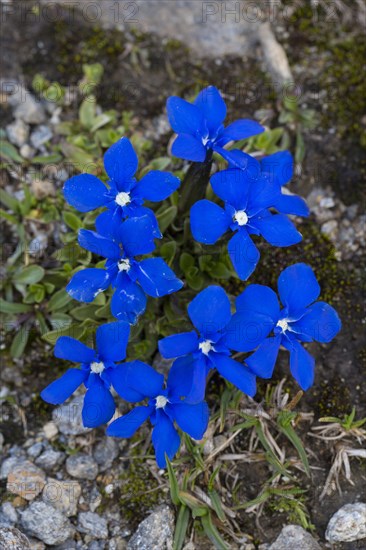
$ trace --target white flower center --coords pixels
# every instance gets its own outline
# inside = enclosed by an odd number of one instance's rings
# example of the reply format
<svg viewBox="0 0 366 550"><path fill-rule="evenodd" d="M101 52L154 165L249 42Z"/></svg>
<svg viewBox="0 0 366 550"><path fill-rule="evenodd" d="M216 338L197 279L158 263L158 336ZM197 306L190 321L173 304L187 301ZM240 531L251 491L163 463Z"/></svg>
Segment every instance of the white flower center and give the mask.
<svg viewBox="0 0 366 550"><path fill-rule="evenodd" d="M161 395L156 398L156 409L160 408L164 408L168 402L168 399L164 396Z"/></svg>
<svg viewBox="0 0 366 550"><path fill-rule="evenodd" d="M123 271L129 271L130 267L130 260L128 259L123 259L118 262L118 269L120 272Z"/></svg>
<svg viewBox="0 0 366 550"><path fill-rule="evenodd" d="M286 319L282 319L277 322L277 326L281 328L282 332L286 332L284 331L288 330L288 320Z"/></svg>
<svg viewBox="0 0 366 550"><path fill-rule="evenodd" d="M130 194L126 192L120 192L116 195L115 200L115 201L119 206L123 207L130 203L131 199L130 198Z"/></svg>
<svg viewBox="0 0 366 550"><path fill-rule="evenodd" d="M214 349L209 340L206 340L206 341L199 343L199 348L202 352L203 354L208 355L209 352Z"/></svg>
<svg viewBox="0 0 366 550"><path fill-rule="evenodd" d="M101 374L105 368L105 367L103 362L92 362L90 366L91 372L95 373L96 374Z"/></svg>
<svg viewBox="0 0 366 550"><path fill-rule="evenodd" d="M239 226L243 226L247 224L248 222L248 216L244 210L240 210L235 212L234 219L238 224Z"/></svg>

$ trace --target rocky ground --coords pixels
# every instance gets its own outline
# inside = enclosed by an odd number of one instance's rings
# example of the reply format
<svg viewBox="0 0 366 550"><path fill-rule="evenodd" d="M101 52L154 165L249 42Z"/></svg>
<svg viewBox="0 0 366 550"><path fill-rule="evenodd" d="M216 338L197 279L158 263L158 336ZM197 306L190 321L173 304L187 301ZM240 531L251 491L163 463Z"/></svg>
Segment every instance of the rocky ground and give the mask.
<svg viewBox="0 0 366 550"><path fill-rule="evenodd" d="M106 438L102 431L82 428L80 413L82 395L78 394L62 407L53 408L40 403L39 392L52 377L52 347L36 338L24 358L11 360L5 350L2 373L1 473L0 548L105 549L158 550L172 547L176 511L170 501L166 476L158 470L152 458L141 459L149 444L144 435L131 443ZM317 61L310 68L293 45L299 30L298 19L285 26L284 44L294 73L304 82L304 104L317 108L321 123L314 132L305 131L306 156L291 188L306 197L312 213L310 225L304 224L304 233L316 236L319 248L309 254L320 270L325 265L322 284L340 310L345 330L332 347L318 351L317 383L300 404L301 411L316 418L327 415L338 416L356 406L359 419L366 413L362 340L362 321L361 259L365 252L365 216L362 207L364 169L360 162L359 125L366 125L360 111L354 135L336 118L325 119L325 95L319 103L306 79L320 82L320 74L330 54L322 53L317 42L311 43L308 55ZM312 483L306 481L307 503L315 530L311 533L296 525L290 525L281 511L263 513L263 529L258 527L254 514L245 513L237 518L242 537L231 547L243 550L318 550L322 548L349 550L366 548L365 465L357 458L350 457L352 469L351 483L341 476L341 494L333 481L321 503L319 498L336 452L335 448L308 437L308 425L303 431L313 470ZM51 102L41 102L29 91L32 73L43 71L49 79L60 79L66 86L71 78L63 72L71 60L68 42L76 31L75 26L53 33L44 19L24 28L26 48L15 19L10 19L5 44L8 54L1 95L6 139L14 145L25 160L51 153L50 144L58 142L57 123L74 115L72 105L61 107ZM170 53L165 52L169 75L158 67L162 54L160 40L143 37L143 51L150 49L151 60L132 81L138 81L138 100L131 104L145 135L158 151L165 149L171 136L163 108L164 98L171 92L191 90L212 76L214 84L225 89L233 110L246 117L266 107L269 125L275 122L278 99L270 94L241 102L231 91L246 83L253 94L270 81L258 67L243 36L244 52L252 58L243 62L235 49L224 61L214 53L212 59L196 62L198 45L192 58L175 44L173 56L181 65L170 64ZM1 186L19 201L25 200L21 184L25 181L39 201L55 196L71 170L67 165L38 169L29 164L20 174L13 170L1 171ZM59 234L67 230L62 224L40 224L30 220L27 230L31 236L30 253L61 245ZM116 60L105 63L109 87L123 84L122 69L130 78L135 69L130 59L119 52ZM245 462L234 472L248 487L250 499L259 492L258 479L264 472L251 464L253 480ZM207 437L207 455L231 436L229 430L220 435ZM212 548L210 544L201 537L186 541L185 550ZM99 101L106 107L113 107L112 98L102 88ZM16 237L7 224L5 244L12 244ZM91 38L88 28L79 27L85 43ZM131 106L127 98L118 96L119 107ZM95 60L105 61L99 42ZM253 67L253 75L246 81L242 72ZM157 355L153 362L160 370L165 367ZM265 66L264 56L256 49L261 66ZM309 253L306 248L296 250L299 256ZM322 155L327 157L326 167L319 160ZM273 27L281 37L281 24ZM329 266L334 266L335 276L329 274ZM95 30L98 39L106 31ZM344 172L346 160L352 167ZM249 498L245 488L241 498ZM353 447L361 450L355 439Z"/></svg>

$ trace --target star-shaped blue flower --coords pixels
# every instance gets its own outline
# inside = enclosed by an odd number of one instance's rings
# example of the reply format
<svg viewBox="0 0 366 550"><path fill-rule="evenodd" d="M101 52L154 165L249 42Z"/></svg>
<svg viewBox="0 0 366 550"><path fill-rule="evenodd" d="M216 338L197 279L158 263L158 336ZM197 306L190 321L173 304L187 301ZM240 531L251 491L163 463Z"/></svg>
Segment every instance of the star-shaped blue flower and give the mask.
<svg viewBox="0 0 366 550"><path fill-rule="evenodd" d="M180 185L180 179L168 172L158 171L150 171L138 182L135 177L138 166L138 158L128 138L123 137L106 151L104 158L104 166L109 178L108 182L109 188L96 176L89 174L83 174L75 176L66 181L63 192L67 202L76 209L82 212L88 212L104 206L108 209L104 216L110 224L119 225L121 221L129 217L137 217L148 215L151 219L154 226L154 235L160 239L161 235L155 215L151 209L143 206L145 201L159 202L170 196Z"/></svg>
<svg viewBox="0 0 366 550"><path fill-rule="evenodd" d="M285 269L280 275L278 281L278 291L283 307L280 306L275 292L267 286L250 284L236 300L236 311L228 328L228 344L239 351L249 351L259 344L257 350L245 361L255 374L264 378L271 378L280 345L284 346L290 353L290 371L303 390L307 390L313 383L315 360L300 343L315 341L328 344L337 334L341 328L341 322L335 309L323 301L316 301L320 293L320 287L310 266L303 263L297 263ZM273 331L273 336L266 337Z"/></svg>
<svg viewBox="0 0 366 550"><path fill-rule="evenodd" d="M44 401L56 405L61 404L67 400L81 384L85 384L87 389L84 399L82 414L82 420L85 427L96 427L109 421L115 412L115 402L110 392L111 384L124 399L131 401L137 397L133 390L129 389L125 381L129 363L115 364L125 358L130 329L127 323L119 321L98 326L96 333L96 349L91 349L81 342L71 337L63 336L58 339L55 346L54 355L58 358L81 364L81 368L69 368L66 373L43 390L41 396Z"/></svg>
<svg viewBox="0 0 366 550"><path fill-rule="evenodd" d="M99 293L104 291L111 285L115 290L111 302L111 313L118 319L134 324L139 316L146 310L147 295L157 298L175 292L184 285L177 277L162 258L150 258L136 261L136 256L152 253L155 247L153 236L153 226L149 215L138 218L129 218L117 227L112 228L101 218L95 223L99 233L83 229L79 231L78 242L84 248L107 259L105 268L87 268L75 273L65 289L75 299L82 302L92 302ZM113 228L113 239L104 235L110 235Z"/></svg>
<svg viewBox="0 0 366 550"><path fill-rule="evenodd" d="M230 124L225 128L223 124L226 114L226 105L217 88L213 86L209 86L200 92L193 104L175 96L171 97L167 100L167 113L172 128L178 135L172 146L172 154L177 157L194 162L204 162L208 151L214 151L218 153L226 160L230 162L232 158L231 152L224 149L225 145L231 141L241 140L263 132L264 128L258 122L246 119L240 119Z"/></svg>
<svg viewBox="0 0 366 550"><path fill-rule="evenodd" d="M256 392L256 378L253 372L244 364L238 362L231 358L231 349L236 349L228 344L228 329L232 317L229 298L221 287L215 286L209 286L198 294L188 306L188 314L196 330L166 337L159 341L159 350L163 357L170 358L192 355L194 368L192 386L187 398L190 402L200 401L204 398L207 372L211 369L216 369L226 379L248 395L254 396Z"/></svg>
<svg viewBox="0 0 366 550"><path fill-rule="evenodd" d="M234 267L240 279L245 280L252 274L260 258L260 254L250 235L262 235L270 245L283 247L296 244L301 241L302 237L288 217L283 214L272 214L268 209L278 203L281 197L281 189L277 182L264 176L253 177L249 170L245 171L236 168L232 168L214 174L211 179L211 184L214 191L225 204L224 208L206 199L199 201L192 206L190 216L193 237L199 242L210 245L216 243L219 238L230 229L236 233L228 243L228 252Z"/></svg>
<svg viewBox="0 0 366 550"><path fill-rule="evenodd" d="M197 440L201 440L207 428L209 413L207 404L203 401L192 405L184 400L190 389L193 372L193 363L191 358L181 358L174 362L167 379L166 387L164 387L164 376L145 363L136 361L129 365L126 381L129 391L134 391L139 398L132 402L142 401L148 398L148 404L136 407L130 412L111 423L107 429L107 435L118 437L131 437L148 417L153 425L152 440L155 451L157 463L160 468L166 468L166 455L171 460L179 449L180 443L180 437L175 427L175 422L181 430Z"/></svg>

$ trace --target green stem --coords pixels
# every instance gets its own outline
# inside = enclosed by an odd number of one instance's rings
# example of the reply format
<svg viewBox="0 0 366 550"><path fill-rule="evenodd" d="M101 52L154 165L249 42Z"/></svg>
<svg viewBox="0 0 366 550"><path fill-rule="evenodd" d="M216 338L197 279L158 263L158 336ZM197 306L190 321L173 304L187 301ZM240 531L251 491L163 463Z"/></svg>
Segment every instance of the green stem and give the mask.
<svg viewBox="0 0 366 550"><path fill-rule="evenodd" d="M211 173L212 163L212 152L210 149L207 153L205 161L200 163L192 163L187 172L181 186L181 193L179 198L178 211L182 219L184 219L183 215L187 214L193 204L205 197L207 187Z"/></svg>

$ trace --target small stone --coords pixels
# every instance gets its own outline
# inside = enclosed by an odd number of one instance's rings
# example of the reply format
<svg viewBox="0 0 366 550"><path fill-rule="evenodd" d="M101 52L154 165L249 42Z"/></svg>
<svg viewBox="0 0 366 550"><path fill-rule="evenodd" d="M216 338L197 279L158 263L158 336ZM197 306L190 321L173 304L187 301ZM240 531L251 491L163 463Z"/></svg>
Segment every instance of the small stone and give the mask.
<svg viewBox="0 0 366 550"><path fill-rule="evenodd" d="M328 524L325 536L326 540L332 543L345 542L350 542L366 538L366 503L358 502L360 503L347 504L341 508L333 515Z"/></svg>
<svg viewBox="0 0 366 550"><path fill-rule="evenodd" d="M0 550L29 550L31 547L29 541L26 536L17 529L12 527L0 527Z"/></svg>
<svg viewBox="0 0 366 550"><path fill-rule="evenodd" d="M154 548L161 550L169 549L172 546L174 530L174 514L168 505L161 505L154 510L146 519L141 522L136 531L129 541L127 547L128 550L151 550Z"/></svg>
<svg viewBox="0 0 366 550"><path fill-rule="evenodd" d="M59 511L54 508L54 507L43 502L33 502L21 515L21 520L20 522L25 531L49 545L61 544L73 535L73 529L68 519Z"/></svg>
<svg viewBox="0 0 366 550"><path fill-rule="evenodd" d="M51 470L62 463L65 457L64 453L60 451L56 451L53 449L46 449L35 461L36 465L43 469L47 471Z"/></svg>
<svg viewBox="0 0 366 550"><path fill-rule="evenodd" d="M5 480L8 476L11 470L20 462L19 458L15 456L11 456L3 461L0 471L0 478Z"/></svg>
<svg viewBox="0 0 366 550"><path fill-rule="evenodd" d="M29 124L40 124L44 122L46 118L45 112L41 103L37 101L31 93L21 86L8 99L9 104L15 107L13 115L14 114L15 118L20 119Z"/></svg>
<svg viewBox="0 0 366 550"><path fill-rule="evenodd" d="M8 520L12 523L16 523L18 519L18 515L17 512L12 504L8 500L1 505L1 511L4 516L8 518Z"/></svg>
<svg viewBox="0 0 366 550"><path fill-rule="evenodd" d="M334 207L335 206L335 202L333 198L331 197L323 197L320 201L319 205L320 207L329 209Z"/></svg>
<svg viewBox="0 0 366 550"><path fill-rule="evenodd" d="M51 421L50 421L43 426L43 431L47 439L50 440L56 437L58 433L58 429L55 423Z"/></svg>
<svg viewBox="0 0 366 550"><path fill-rule="evenodd" d="M320 546L310 533L309 533L299 525L286 525L282 530L280 534L276 540L270 545L269 550L292 550L296 549L307 550L321 550Z"/></svg>
<svg viewBox="0 0 366 550"><path fill-rule="evenodd" d="M37 442L32 445L27 449L27 453L29 457L34 458L38 457L41 453L43 449L43 445L41 442Z"/></svg>
<svg viewBox="0 0 366 550"><path fill-rule="evenodd" d="M99 470L103 472L111 467L113 462L118 455L119 450L117 444L114 439L109 438L105 438L97 444L93 454L95 460L99 466Z"/></svg>
<svg viewBox="0 0 366 550"><path fill-rule="evenodd" d="M93 480L95 479L98 473L98 465L91 456L84 454L76 454L78 455L73 455L67 458L66 463L66 469L69 474L73 477L82 479Z"/></svg>
<svg viewBox="0 0 366 550"><path fill-rule="evenodd" d="M108 536L108 532L107 521L103 518L97 514L92 512L80 512L78 518L78 531L85 533L95 538L102 539L106 539Z"/></svg>
<svg viewBox="0 0 366 550"><path fill-rule="evenodd" d="M45 484L45 475L42 470L29 461L25 460L26 461L19 461L9 473L7 480L7 490L12 493L16 494L29 501L32 500L42 491Z"/></svg>
<svg viewBox="0 0 366 550"><path fill-rule="evenodd" d="M48 126L44 125L40 125L33 131L30 137L30 141L32 146L36 149L40 149L42 145L46 143L51 140L53 136L53 132L52 131Z"/></svg>
<svg viewBox="0 0 366 550"><path fill-rule="evenodd" d="M41 199L50 196L55 196L56 192L55 186L54 185L51 181L47 180L42 180L35 178L37 179L32 180L31 186L32 190L32 191L37 199Z"/></svg>
<svg viewBox="0 0 366 550"><path fill-rule="evenodd" d="M19 151L21 156L26 159L30 159L33 158L35 154L35 150L26 143L20 147L20 151Z"/></svg>
<svg viewBox="0 0 366 550"><path fill-rule="evenodd" d="M80 395L72 399L67 403L55 408L52 414L54 423L55 423L61 433L65 435L79 435L87 433L91 431L91 428L85 428L82 423L82 417L81 413L83 405L84 396Z"/></svg>
<svg viewBox="0 0 366 550"><path fill-rule="evenodd" d="M30 538L29 541L31 550L45 550L46 546L44 543L36 539Z"/></svg>
<svg viewBox="0 0 366 550"><path fill-rule="evenodd" d="M332 220L325 222L321 227L321 231L331 239L333 239L336 237L338 226L338 224L336 220Z"/></svg>
<svg viewBox="0 0 366 550"><path fill-rule="evenodd" d="M12 123L6 126L6 130L9 141L18 147L23 146L27 142L29 135L29 126L19 118Z"/></svg>
<svg viewBox="0 0 366 550"><path fill-rule="evenodd" d="M77 481L69 480L60 480L49 478L43 490L42 498L45 503L51 505L68 517L76 515L77 511L78 502L81 495L81 486Z"/></svg>

